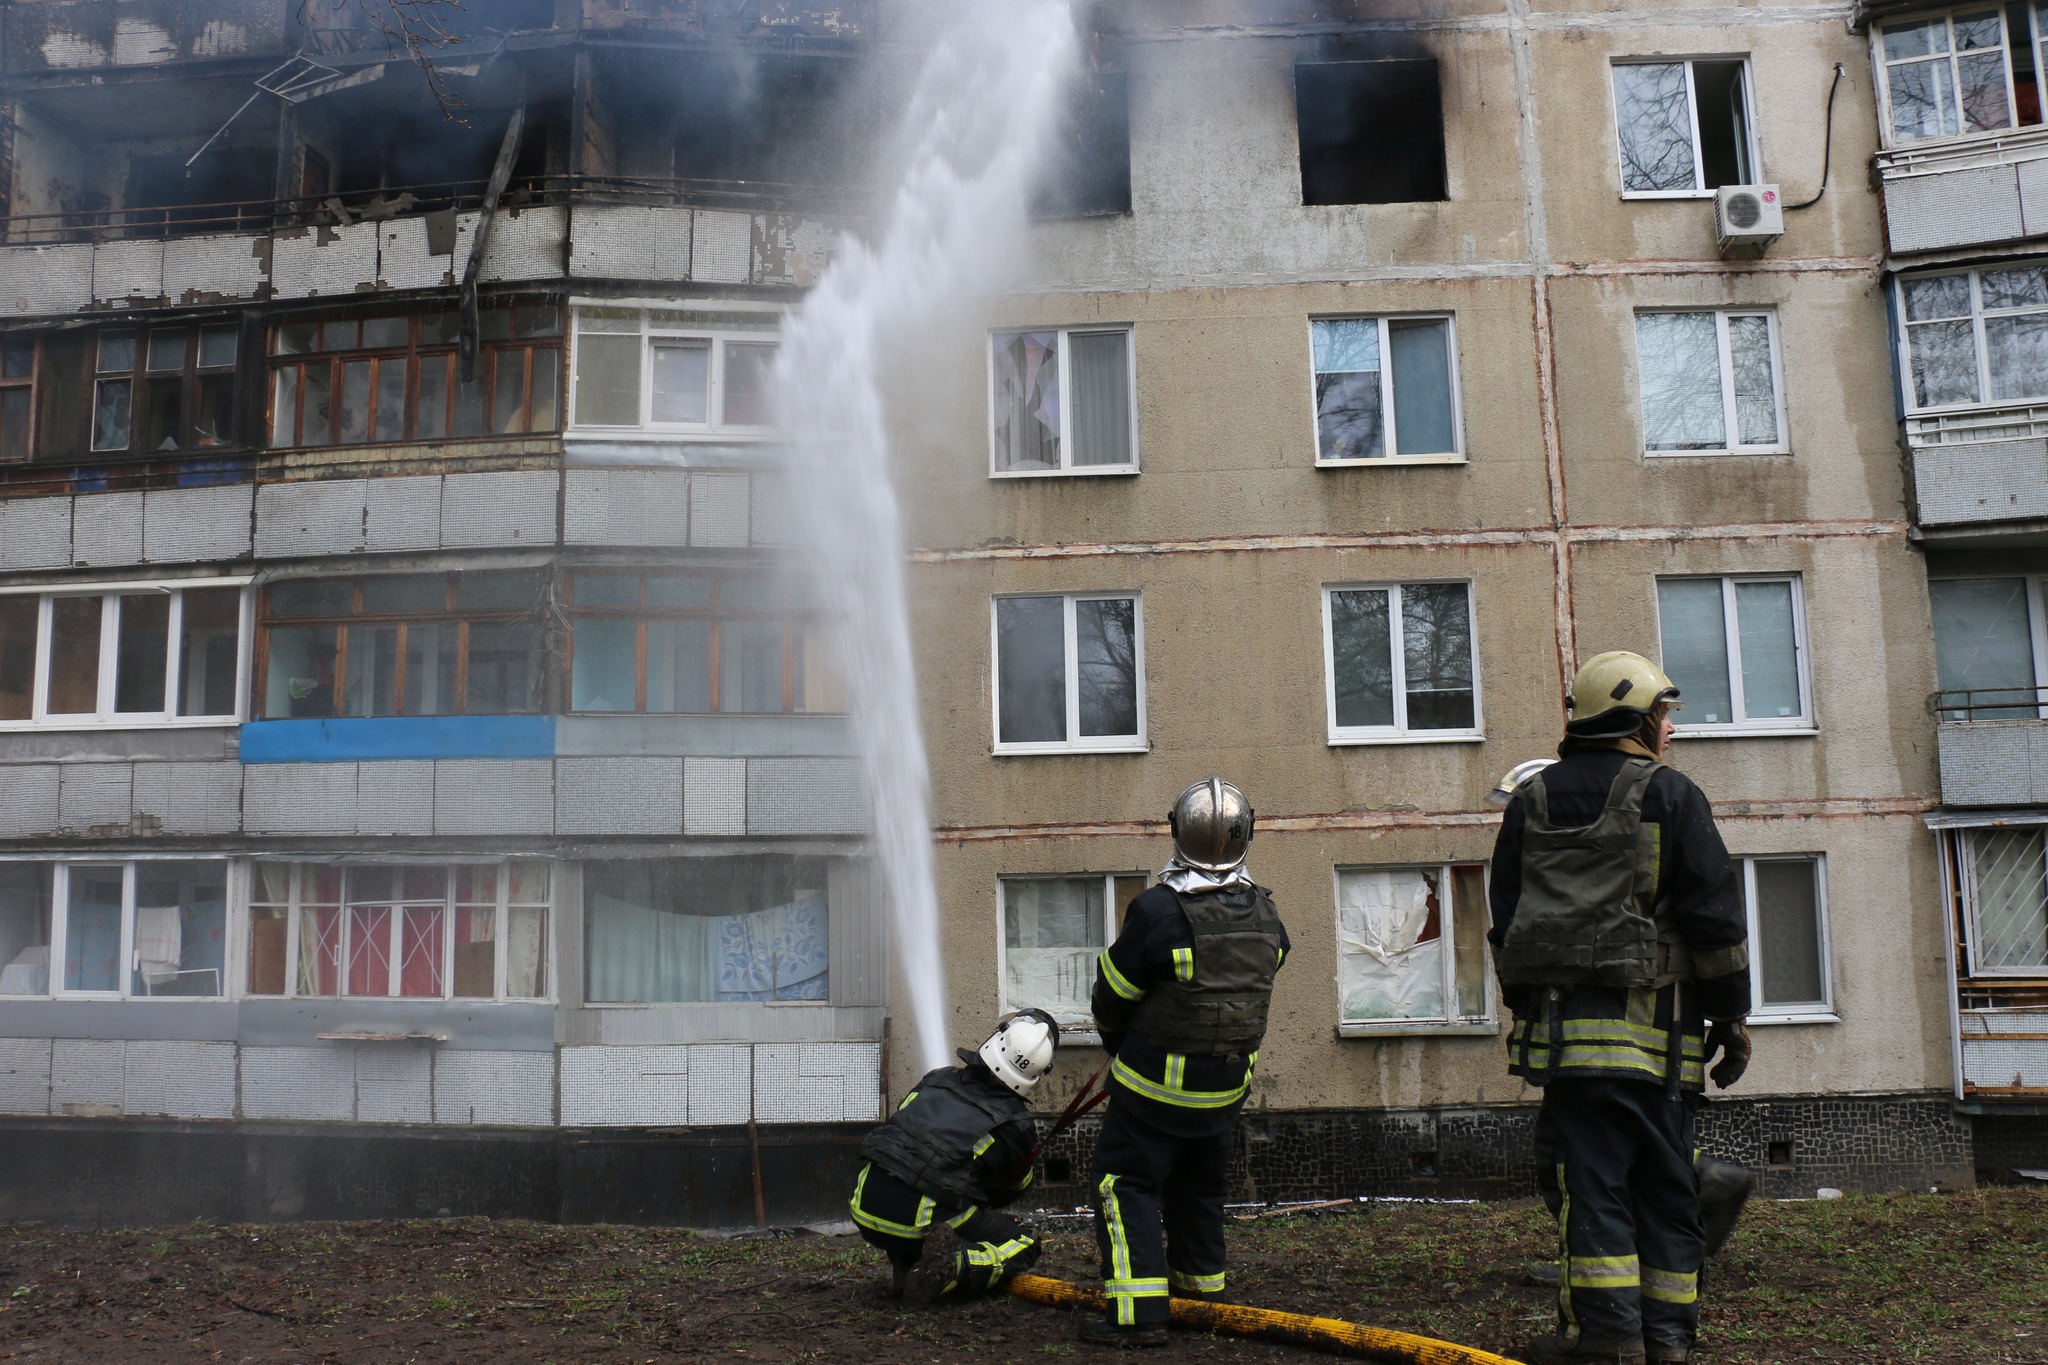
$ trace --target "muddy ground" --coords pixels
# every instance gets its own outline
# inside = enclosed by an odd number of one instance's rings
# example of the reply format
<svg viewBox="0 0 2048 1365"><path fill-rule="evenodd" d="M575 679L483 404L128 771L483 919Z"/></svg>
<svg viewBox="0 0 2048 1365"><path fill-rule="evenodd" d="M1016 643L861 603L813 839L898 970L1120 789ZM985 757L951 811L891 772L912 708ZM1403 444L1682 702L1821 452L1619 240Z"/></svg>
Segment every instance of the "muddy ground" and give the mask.
<svg viewBox="0 0 2048 1365"><path fill-rule="evenodd" d="M881 1258L852 1236L780 1235L711 1238L674 1230L454 1220L94 1231L27 1225L0 1226L0 1360L26 1362L577 1362L1033 1362L1099 1353L1073 1342L1074 1316L1010 1298L936 1311L907 1311L887 1297ZM1713 1270L1706 1293L1705 1342L1715 1365L1803 1362L2048 1365L2048 1190L2027 1189L1754 1206ZM1472 1205L1381 1204L1331 1213L1251 1218L1233 1224L1230 1300L1342 1317L1509 1352L1551 1322L1553 1293L1524 1284L1523 1264L1547 1255L1553 1237L1540 1207L1525 1202ZM1170 1348L1133 1357L1152 1361L1304 1362L1322 1358L1303 1350L1200 1335L1178 1335ZM1039 1273L1086 1281L1097 1273L1085 1220L1054 1219Z"/></svg>

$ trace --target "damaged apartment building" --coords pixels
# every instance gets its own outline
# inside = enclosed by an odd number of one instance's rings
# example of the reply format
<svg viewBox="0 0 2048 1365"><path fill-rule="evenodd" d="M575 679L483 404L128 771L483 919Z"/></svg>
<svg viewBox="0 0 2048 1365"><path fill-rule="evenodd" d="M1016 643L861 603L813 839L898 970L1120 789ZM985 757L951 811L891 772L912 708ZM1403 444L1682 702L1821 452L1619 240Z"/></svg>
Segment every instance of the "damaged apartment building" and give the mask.
<svg viewBox="0 0 2048 1365"><path fill-rule="evenodd" d="M1535 1094L1507 1078L1484 928L1494 781L1555 746L1569 671L1600 649L1642 649L1685 687L1677 761L1714 798L1754 926L1758 1061L1702 1132L1779 1192L1951 1185L2038 1164L2048 1106L2048 623L2048 179L2034 11L1794 3L1763 11L1118 1L1096 5L1030 228L1032 289L935 319L914 382L894 387L954 1042L1010 1007L1053 1009L1090 1071L1087 984L1123 905L1165 858L1172 795L1211 770L1245 786L1262 817L1252 861L1293 935L1236 1169L1247 1195L1522 1191ZM0 1216L131 1219L469 1213L734 1224L834 1217L858 1137L919 1073L866 830L861 774L818 612L793 583L765 389L781 319L871 212L876 163L923 38L890 0L497 0L467 7L425 71L341 0L8 0L0 18L0 1086ZM1083 1200L1087 1128L1047 1153L1047 1200Z"/></svg>

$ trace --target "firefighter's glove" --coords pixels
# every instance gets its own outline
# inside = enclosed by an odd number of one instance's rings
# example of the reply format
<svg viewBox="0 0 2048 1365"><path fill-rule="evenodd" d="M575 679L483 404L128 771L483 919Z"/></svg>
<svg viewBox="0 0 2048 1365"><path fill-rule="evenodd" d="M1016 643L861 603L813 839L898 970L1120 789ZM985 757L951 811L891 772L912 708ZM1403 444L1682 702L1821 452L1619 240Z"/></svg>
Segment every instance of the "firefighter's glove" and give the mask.
<svg viewBox="0 0 2048 1365"><path fill-rule="evenodd" d="M1711 1060L1718 1051L1722 1055L1709 1073L1717 1087L1724 1089L1731 1087L1743 1076L1751 1059L1752 1044L1745 1022L1738 1020L1713 1022L1705 1040L1705 1056Z"/></svg>

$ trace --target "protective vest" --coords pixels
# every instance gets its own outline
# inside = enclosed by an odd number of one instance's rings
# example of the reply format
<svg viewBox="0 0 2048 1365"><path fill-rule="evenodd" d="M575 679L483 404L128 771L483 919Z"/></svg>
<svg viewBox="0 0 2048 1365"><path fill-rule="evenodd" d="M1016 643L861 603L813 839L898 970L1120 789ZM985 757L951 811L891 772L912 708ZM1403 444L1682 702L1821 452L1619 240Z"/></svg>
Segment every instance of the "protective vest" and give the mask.
<svg viewBox="0 0 2048 1365"><path fill-rule="evenodd" d="M1499 978L1508 986L1648 988L1693 978L1692 962L1681 938L1667 920L1658 893L1661 830L1642 821L1642 800L1661 763L1632 757L1616 776L1599 819L1584 828L1560 827L1551 823L1542 772L1532 776L1519 788L1525 811L1521 896L1498 958Z"/></svg>
<svg viewBox="0 0 2048 1365"><path fill-rule="evenodd" d="M996 1193L985 1187L973 1166L987 1139L1003 1124L1030 1115L1020 1099L990 1096L967 1082L959 1069L943 1069L925 1077L912 1099L865 1138L860 1154L947 1208L989 1203Z"/></svg>
<svg viewBox="0 0 2048 1365"><path fill-rule="evenodd" d="M1266 1031L1271 993L1283 946L1281 923L1271 899L1259 888L1177 896L1193 933L1193 948L1176 951L1175 979L1151 986L1133 1014L1131 1028L1168 1053L1210 1056L1256 1052Z"/></svg>

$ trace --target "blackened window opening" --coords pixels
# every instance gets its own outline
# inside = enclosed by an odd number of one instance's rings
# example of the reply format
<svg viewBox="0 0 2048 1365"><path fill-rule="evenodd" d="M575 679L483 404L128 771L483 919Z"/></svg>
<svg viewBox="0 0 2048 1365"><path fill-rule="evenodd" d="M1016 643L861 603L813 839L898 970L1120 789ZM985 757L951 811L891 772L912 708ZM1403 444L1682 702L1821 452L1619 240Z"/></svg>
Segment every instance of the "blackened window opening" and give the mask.
<svg viewBox="0 0 2048 1365"><path fill-rule="evenodd" d="M1443 112L1438 65L1433 59L1298 64L1294 69L1304 204L1319 205L1439 201L1447 198Z"/></svg>
<svg viewBox="0 0 2048 1365"><path fill-rule="evenodd" d="M1120 70L1083 71L1077 78L1059 115L1046 165L1033 194L1032 213L1040 217L1073 217L1129 213L1131 206L1130 133L1127 73Z"/></svg>

